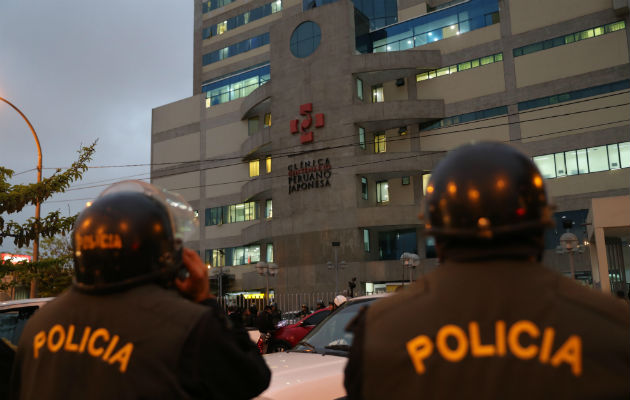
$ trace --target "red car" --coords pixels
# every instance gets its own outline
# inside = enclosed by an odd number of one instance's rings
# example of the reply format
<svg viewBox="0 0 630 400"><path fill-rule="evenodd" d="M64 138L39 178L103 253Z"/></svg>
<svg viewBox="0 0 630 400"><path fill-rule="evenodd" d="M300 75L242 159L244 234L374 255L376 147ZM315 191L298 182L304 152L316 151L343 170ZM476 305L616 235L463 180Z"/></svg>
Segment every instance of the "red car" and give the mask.
<svg viewBox="0 0 630 400"><path fill-rule="evenodd" d="M287 325L276 329L273 334L272 341L270 345L270 352L281 352L289 349L293 347L317 325L327 317L332 311L330 307L327 307L316 311L304 317L296 323Z"/></svg>

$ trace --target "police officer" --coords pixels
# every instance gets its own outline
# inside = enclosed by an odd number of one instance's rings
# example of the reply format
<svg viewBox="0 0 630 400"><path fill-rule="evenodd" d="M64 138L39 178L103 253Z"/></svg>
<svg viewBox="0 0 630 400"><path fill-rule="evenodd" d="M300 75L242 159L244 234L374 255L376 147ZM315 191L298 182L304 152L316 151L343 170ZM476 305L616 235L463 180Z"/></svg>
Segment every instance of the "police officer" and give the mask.
<svg viewBox="0 0 630 400"><path fill-rule="evenodd" d="M629 349L630 341L628 306L603 293L583 287L543 266L540 261L544 247L543 231L551 222L551 213L541 174L529 158L509 146L498 143L481 143L461 147L449 153L433 172L426 191L426 232L435 237L440 266L407 289L376 303L360 314L348 327L355 334L344 381L350 399L452 399L461 398L496 399L630 399Z"/></svg>
<svg viewBox="0 0 630 400"><path fill-rule="evenodd" d="M182 198L140 181L127 181L113 185L78 216L72 237L73 241L75 276L73 287L36 313L27 324L20 340L12 377L12 397L22 399L238 399L252 398L268 387L270 372L245 331L231 329L215 298L210 294L207 268L194 251L182 247L183 231L192 231L192 209Z"/></svg>

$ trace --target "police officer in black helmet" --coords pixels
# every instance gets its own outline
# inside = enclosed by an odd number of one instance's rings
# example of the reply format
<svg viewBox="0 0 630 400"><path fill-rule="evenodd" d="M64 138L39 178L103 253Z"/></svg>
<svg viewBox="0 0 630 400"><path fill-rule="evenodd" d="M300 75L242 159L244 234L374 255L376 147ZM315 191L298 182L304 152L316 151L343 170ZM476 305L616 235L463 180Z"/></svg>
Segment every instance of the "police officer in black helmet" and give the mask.
<svg viewBox="0 0 630 400"><path fill-rule="evenodd" d="M78 217L73 234L75 277L74 286L33 315L21 336L12 378L12 397L18 399L243 399L254 397L268 386L271 373L245 331L230 328L214 297L210 294L207 268L195 252L181 246L185 233L194 229L192 209L181 197L140 181L124 181L106 189L97 200Z"/></svg>
<svg viewBox="0 0 630 400"><path fill-rule="evenodd" d="M630 341L628 306L609 295L579 285L540 264L544 230L551 222L551 213L541 175L530 159L511 147L500 143L482 143L461 147L449 153L433 172L426 191L425 226L427 234L435 236L440 266L407 289L374 304L352 321L349 327L355 335L344 377L349 399L460 399L630 399L629 345Z"/></svg>

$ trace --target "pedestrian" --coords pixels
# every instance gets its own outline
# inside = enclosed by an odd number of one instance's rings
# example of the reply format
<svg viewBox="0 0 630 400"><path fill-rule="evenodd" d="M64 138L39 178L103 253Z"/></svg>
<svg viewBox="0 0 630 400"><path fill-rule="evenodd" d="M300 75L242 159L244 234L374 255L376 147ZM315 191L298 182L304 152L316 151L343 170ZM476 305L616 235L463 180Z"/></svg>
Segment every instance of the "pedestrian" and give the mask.
<svg viewBox="0 0 630 400"><path fill-rule="evenodd" d="M262 355L267 353L268 346L271 340L275 327L273 322L272 307L271 305L266 305L259 315L257 319L258 329L260 333L259 346Z"/></svg>
<svg viewBox="0 0 630 400"><path fill-rule="evenodd" d="M182 246L183 232L193 227L192 209L180 196L164 192L153 186L139 181L126 181L112 186L79 215L72 235L75 277L73 287L35 313L26 325L19 343L12 375L12 399L168 399L213 398L247 399L256 396L268 386L271 373L244 330L230 328L226 316L209 290L208 269L196 252Z"/></svg>
<svg viewBox="0 0 630 400"><path fill-rule="evenodd" d="M606 294L582 286L540 264L544 246L544 229L551 224L551 211L540 172L529 158L508 145L497 143L480 143L461 147L451 152L435 168L426 189L425 218L426 234L435 237L440 266L402 291L373 304L349 324L354 339L345 373L345 384L349 399L464 399L630 399L629 309L627 305Z"/></svg>
<svg viewBox="0 0 630 400"><path fill-rule="evenodd" d="M302 318L310 314L309 308L307 304L302 304L300 312L298 313L298 317Z"/></svg>
<svg viewBox="0 0 630 400"><path fill-rule="evenodd" d="M326 307L323 300L319 299L316 304L317 304L316 306L316 310L320 310L321 309L326 308Z"/></svg>
<svg viewBox="0 0 630 400"><path fill-rule="evenodd" d="M280 310L278 308L277 303L273 302L272 304L271 302L271 309L272 321L274 329L282 319L282 314Z"/></svg>
<svg viewBox="0 0 630 400"><path fill-rule="evenodd" d="M239 307L234 304L228 306L228 318L232 324L235 328L244 328L243 315L240 310Z"/></svg>

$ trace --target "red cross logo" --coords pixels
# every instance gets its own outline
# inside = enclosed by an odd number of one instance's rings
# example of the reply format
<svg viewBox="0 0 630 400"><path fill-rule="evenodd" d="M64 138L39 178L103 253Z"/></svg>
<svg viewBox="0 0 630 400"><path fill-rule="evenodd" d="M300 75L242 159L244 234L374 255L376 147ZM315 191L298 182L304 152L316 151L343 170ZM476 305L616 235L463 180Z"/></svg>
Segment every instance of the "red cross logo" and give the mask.
<svg viewBox="0 0 630 400"><path fill-rule="evenodd" d="M308 103L300 105L300 115L305 117L301 122L297 119L290 121L291 134L295 134L301 131L300 142L303 144L313 142L313 132L307 130L311 127L313 120L311 115L312 111L312 103ZM320 113L315 114L315 128L319 128L324 126L324 114Z"/></svg>

